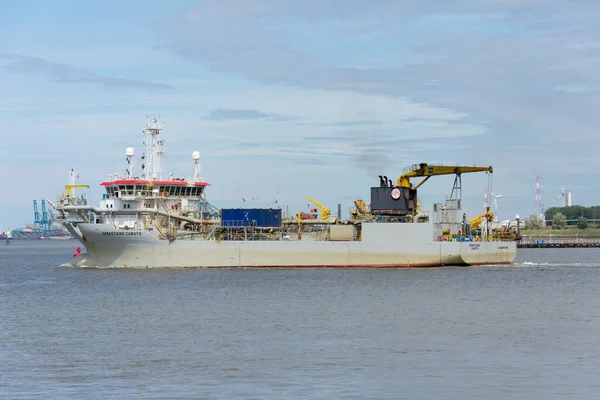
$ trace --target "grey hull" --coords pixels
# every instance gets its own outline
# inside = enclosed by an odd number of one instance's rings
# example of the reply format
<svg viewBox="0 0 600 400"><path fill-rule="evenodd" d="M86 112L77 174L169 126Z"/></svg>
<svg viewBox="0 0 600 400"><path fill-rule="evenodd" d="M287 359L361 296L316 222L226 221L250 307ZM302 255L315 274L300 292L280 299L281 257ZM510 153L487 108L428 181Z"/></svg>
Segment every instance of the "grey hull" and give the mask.
<svg viewBox="0 0 600 400"><path fill-rule="evenodd" d="M78 224L78 234L87 251L74 259L74 265L135 268L174 267L343 267L372 267L387 268L511 264L516 256L516 242L450 242L436 241L429 237L428 224L363 224L362 241L318 241L307 238L299 240L249 241L226 241L195 239L161 240L151 232L144 230L119 230L110 225L98 224Z"/></svg>

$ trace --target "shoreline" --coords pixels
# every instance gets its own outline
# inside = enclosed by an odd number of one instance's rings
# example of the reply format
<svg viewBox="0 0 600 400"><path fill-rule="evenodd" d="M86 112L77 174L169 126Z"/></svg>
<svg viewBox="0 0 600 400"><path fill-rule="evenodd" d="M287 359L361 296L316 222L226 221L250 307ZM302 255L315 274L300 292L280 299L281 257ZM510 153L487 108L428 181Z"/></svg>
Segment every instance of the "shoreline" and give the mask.
<svg viewBox="0 0 600 400"><path fill-rule="evenodd" d="M571 239L576 238L600 238L600 229L595 229L591 230L551 230L545 231L539 230L531 231L525 230L521 230L521 234L522 238L550 238L554 239L567 238Z"/></svg>

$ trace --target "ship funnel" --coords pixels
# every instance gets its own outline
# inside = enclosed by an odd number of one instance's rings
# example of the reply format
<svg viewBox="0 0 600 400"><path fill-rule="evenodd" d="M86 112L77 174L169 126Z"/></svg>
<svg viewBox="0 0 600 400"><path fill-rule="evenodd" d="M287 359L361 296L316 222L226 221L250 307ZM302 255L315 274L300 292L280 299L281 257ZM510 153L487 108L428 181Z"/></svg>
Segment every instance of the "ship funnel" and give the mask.
<svg viewBox="0 0 600 400"><path fill-rule="evenodd" d="M388 186L388 181L389 181L387 176L382 177L384 178L384 183L383 187L388 187L389 185Z"/></svg>

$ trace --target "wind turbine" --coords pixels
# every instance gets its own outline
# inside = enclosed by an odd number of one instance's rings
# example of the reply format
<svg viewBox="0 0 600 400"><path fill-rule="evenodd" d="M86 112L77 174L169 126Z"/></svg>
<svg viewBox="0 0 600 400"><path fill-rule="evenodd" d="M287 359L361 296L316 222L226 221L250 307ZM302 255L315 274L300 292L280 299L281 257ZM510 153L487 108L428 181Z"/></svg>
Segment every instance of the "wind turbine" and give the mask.
<svg viewBox="0 0 600 400"><path fill-rule="evenodd" d="M277 187L275 195L275 200L272 201L266 205L267 208L271 208L273 204L275 208L277 208L279 204L279 190Z"/></svg>
<svg viewBox="0 0 600 400"><path fill-rule="evenodd" d="M572 196L572 194L570 190L565 189L564 180L561 185L561 194L558 195L554 197L553 202L555 204L558 199L562 198L562 207L565 207L572 206L574 201L576 200L574 196Z"/></svg>
<svg viewBox="0 0 600 400"><path fill-rule="evenodd" d="M506 194L495 195L493 192L490 192L490 193L493 198L494 211L495 217L495 221L497 222L499 221L498 214L498 199L506 196Z"/></svg>
<svg viewBox="0 0 600 400"><path fill-rule="evenodd" d="M239 188L236 187L236 190L240 196L242 200L242 208L245 208L245 204L246 200L253 200L251 201L259 200L259 198L254 198L247 199L244 197L239 189Z"/></svg>

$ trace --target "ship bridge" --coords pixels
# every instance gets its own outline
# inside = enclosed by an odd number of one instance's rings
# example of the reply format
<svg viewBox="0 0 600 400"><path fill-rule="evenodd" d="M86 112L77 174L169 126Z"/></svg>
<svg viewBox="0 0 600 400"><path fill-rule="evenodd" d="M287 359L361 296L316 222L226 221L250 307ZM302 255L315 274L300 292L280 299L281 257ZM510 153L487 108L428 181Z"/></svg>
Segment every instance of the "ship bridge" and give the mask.
<svg viewBox="0 0 600 400"><path fill-rule="evenodd" d="M171 173L168 180L163 180L162 158L164 153L163 149L164 141L160 138L161 122L154 118L149 118L145 131L145 138L146 152L141 155L141 175L134 174L134 151L132 147L127 148L125 154L128 167L124 176L110 174L109 179L101 184L106 190L106 194L102 197L106 199L115 197L125 200L162 197L171 198L202 198L205 186L211 186L200 177L200 154L197 150L192 153L192 158L194 162L194 179L174 178Z"/></svg>
<svg viewBox="0 0 600 400"><path fill-rule="evenodd" d="M113 181L105 181L100 184L105 187L107 198L112 197L116 197L124 199L160 197L171 197L202 198L205 187L211 185L205 181L189 182L185 180L153 180L131 179L118 179Z"/></svg>

